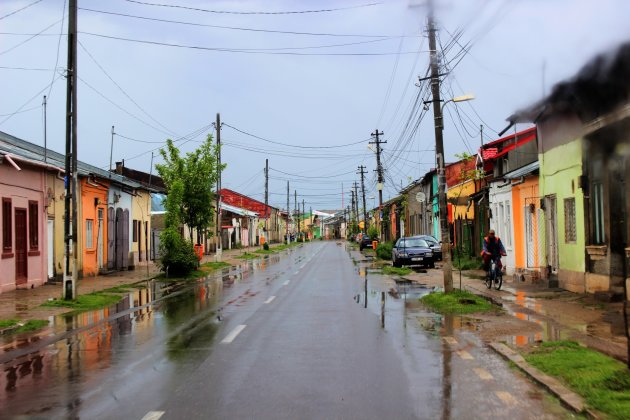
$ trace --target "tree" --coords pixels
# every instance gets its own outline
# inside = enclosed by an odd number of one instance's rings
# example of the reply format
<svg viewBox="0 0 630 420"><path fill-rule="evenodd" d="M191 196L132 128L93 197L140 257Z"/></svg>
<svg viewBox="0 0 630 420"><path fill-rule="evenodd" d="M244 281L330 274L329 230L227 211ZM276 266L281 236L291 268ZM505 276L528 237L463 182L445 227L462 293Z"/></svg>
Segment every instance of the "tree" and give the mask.
<svg viewBox="0 0 630 420"><path fill-rule="evenodd" d="M171 198L171 191L177 183L181 183L182 193L179 203L179 212L182 222L190 227L189 240L193 242L193 228L197 233L197 242L201 242L201 236L209 227L213 226L214 210L211 204L215 198L215 191L213 191L220 173L224 169L225 165L218 166L218 146L214 145L210 133L203 144L194 151L181 156L180 152L171 139L167 140L166 148L159 150L165 163L156 165L156 169L164 181L167 190L166 205Z"/></svg>

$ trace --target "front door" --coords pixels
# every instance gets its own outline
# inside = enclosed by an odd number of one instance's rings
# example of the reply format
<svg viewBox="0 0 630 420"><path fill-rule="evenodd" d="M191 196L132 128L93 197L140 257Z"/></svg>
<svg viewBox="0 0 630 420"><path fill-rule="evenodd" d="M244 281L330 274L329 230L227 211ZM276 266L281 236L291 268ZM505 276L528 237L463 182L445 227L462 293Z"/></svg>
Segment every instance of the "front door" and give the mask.
<svg viewBox="0 0 630 420"><path fill-rule="evenodd" d="M48 274L48 278L51 279L55 277L54 264L54 220L49 219L47 222L47 249L48 253L47 258Z"/></svg>
<svg viewBox="0 0 630 420"><path fill-rule="evenodd" d="M97 262L99 271L103 269L104 259L103 261L104 242L103 238L104 234L104 208L98 208L97 242Z"/></svg>
<svg viewBox="0 0 630 420"><path fill-rule="evenodd" d="M27 262L28 264L27 255L27 214L26 209L15 209L15 234L16 238L15 243L16 250L15 254L16 262L16 285L26 284L28 277Z"/></svg>
<svg viewBox="0 0 630 420"><path fill-rule="evenodd" d="M557 230L557 217L556 196L547 196L545 199L545 208L547 219L547 233L546 237L547 247L547 263L553 274L557 274L558 268L558 253Z"/></svg>

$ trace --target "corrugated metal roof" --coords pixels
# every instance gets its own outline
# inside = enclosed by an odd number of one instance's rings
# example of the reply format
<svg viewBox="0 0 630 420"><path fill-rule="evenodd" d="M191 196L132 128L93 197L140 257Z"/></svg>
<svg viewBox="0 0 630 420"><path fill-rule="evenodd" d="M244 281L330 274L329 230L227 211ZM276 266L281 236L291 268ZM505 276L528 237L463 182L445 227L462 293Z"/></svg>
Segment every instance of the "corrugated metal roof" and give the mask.
<svg viewBox="0 0 630 420"><path fill-rule="evenodd" d="M226 210L239 215L244 216L256 217L258 214L254 212L242 208L236 207L222 202L221 201L220 206L222 210Z"/></svg>
<svg viewBox="0 0 630 420"><path fill-rule="evenodd" d="M40 162L44 162L44 148L40 146L0 131L0 150L2 150L32 160ZM138 183L120 175L94 166L81 161L77 162L79 176L95 175L101 178L110 180L131 188L137 188L148 189ZM65 168L65 155L59 153L49 149L46 150L47 163L61 168Z"/></svg>
<svg viewBox="0 0 630 420"><path fill-rule="evenodd" d="M507 173L502 177L505 179L517 179L524 176L531 174L539 169L539 161L535 161L531 163L515 170Z"/></svg>

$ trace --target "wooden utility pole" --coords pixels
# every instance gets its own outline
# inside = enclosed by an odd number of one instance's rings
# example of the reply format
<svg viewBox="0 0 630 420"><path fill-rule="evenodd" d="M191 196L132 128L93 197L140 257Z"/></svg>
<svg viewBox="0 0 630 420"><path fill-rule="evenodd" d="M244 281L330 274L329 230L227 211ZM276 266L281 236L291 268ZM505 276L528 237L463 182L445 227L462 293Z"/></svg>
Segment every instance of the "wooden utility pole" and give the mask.
<svg viewBox="0 0 630 420"><path fill-rule="evenodd" d="M287 212L286 231L286 239L287 245L290 241L289 240L289 226L290 206L290 198L289 181L287 181Z"/></svg>
<svg viewBox="0 0 630 420"><path fill-rule="evenodd" d="M440 94L440 85L437 48L436 43L436 30L432 8L430 8L428 22L429 44L431 75L431 84L435 131L436 153L436 158L438 166L438 194L439 214L442 244L443 266L443 273L444 291L447 293L453 290L452 268L450 242L450 234L448 226L447 213L445 166L445 160L443 140L443 121Z"/></svg>
<svg viewBox="0 0 630 420"><path fill-rule="evenodd" d="M265 171L265 233L267 241L268 242L269 241L268 226L269 213L268 206L268 182L269 170L268 159L266 159L266 163L264 173Z"/></svg>
<svg viewBox="0 0 630 420"><path fill-rule="evenodd" d="M383 187L384 179L383 168L381 162L381 154L382 150L381 145L387 143L387 141L381 141L379 136L384 135L384 132L380 132L377 128L374 133L371 133L371 136L375 137L375 141L368 143L377 145L375 150L377 163L377 169L374 170L377 172L377 182L378 180L377 188L379 195L379 216L380 217L376 218L377 222L377 227L379 230L380 239L382 240L383 235L382 230L381 216L383 203Z"/></svg>
<svg viewBox="0 0 630 420"><path fill-rule="evenodd" d="M361 165L358 167L359 171L358 174L360 174L361 178L362 201L363 205L364 228L365 232L367 232L368 223L367 214L366 200L365 193L365 189L364 176L367 172L365 166Z"/></svg>
<svg viewBox="0 0 630 420"><path fill-rule="evenodd" d="M220 261L222 257L222 222L221 199L221 172L221 130L220 113L216 113L216 127L217 136L216 134L217 155L218 173L216 191L216 207L217 221L216 230L217 234L216 243L216 260Z"/></svg>
<svg viewBox="0 0 630 420"><path fill-rule="evenodd" d="M77 169L77 93L76 86L78 78L77 73L77 0L69 0L67 71L66 131L65 185L64 247L64 257L65 261L64 274L63 299L71 300L76 298L76 290L78 275L78 242L77 233L78 229L77 210L77 199L76 195L78 178Z"/></svg>

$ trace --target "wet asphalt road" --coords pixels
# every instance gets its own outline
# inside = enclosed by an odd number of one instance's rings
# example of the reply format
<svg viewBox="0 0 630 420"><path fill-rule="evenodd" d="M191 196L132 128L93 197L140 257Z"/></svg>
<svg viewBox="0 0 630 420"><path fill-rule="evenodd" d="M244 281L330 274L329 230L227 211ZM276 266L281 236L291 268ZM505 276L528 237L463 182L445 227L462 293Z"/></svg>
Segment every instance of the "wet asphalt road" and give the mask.
<svg viewBox="0 0 630 420"><path fill-rule="evenodd" d="M371 272L359 253L332 242L316 242L230 270L192 285L168 286L152 283L147 290L130 293L128 304L110 311L90 313L66 319L55 319L55 333L102 319L100 323L4 364L0 400L0 417L59 418L156 418L279 419L342 418L346 419L425 418L563 418L567 413L480 343L472 331L475 326L463 317L444 317L426 312L416 299L428 290L413 288L397 299L385 293L384 329L381 325L381 293L397 285L389 278ZM4 352L13 351L25 343L4 343Z"/></svg>

